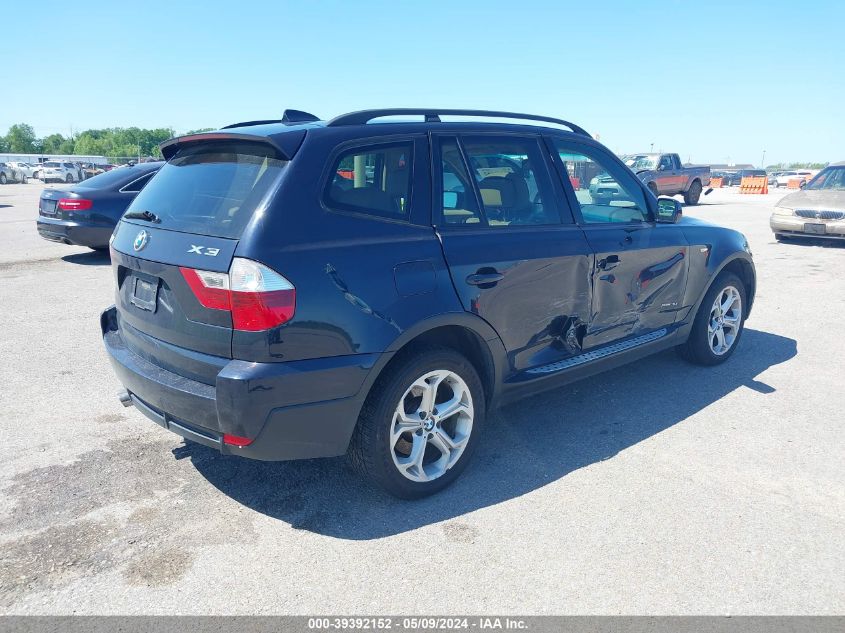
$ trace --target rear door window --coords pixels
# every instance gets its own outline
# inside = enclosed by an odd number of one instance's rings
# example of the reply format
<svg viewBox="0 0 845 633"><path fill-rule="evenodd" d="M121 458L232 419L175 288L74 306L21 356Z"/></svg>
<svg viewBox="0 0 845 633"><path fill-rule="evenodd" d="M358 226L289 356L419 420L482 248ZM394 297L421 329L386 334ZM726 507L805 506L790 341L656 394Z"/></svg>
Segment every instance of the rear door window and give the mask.
<svg viewBox="0 0 845 633"><path fill-rule="evenodd" d="M441 148L443 205L442 216L444 224L481 224L490 227L503 227L525 225L545 225L560 224L561 220L538 138L510 136L468 136L461 139L469 168L467 172L456 143L453 139L445 139Z"/></svg>
<svg viewBox="0 0 845 633"><path fill-rule="evenodd" d="M278 181L287 162L276 157L273 148L261 143L220 142L185 148L160 169L158 173L133 201L126 213L148 211L159 217L159 228L226 238L239 238L256 209L263 204L268 194Z"/></svg>

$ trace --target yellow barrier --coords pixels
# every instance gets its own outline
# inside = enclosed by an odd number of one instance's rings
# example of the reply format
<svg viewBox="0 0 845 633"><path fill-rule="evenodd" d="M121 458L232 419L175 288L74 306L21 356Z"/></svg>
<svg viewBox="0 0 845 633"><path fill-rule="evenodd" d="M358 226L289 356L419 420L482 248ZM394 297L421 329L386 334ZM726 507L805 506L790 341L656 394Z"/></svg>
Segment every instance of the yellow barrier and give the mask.
<svg viewBox="0 0 845 633"><path fill-rule="evenodd" d="M766 176L761 177L745 177L741 178L740 191L741 194L768 194L768 180Z"/></svg>
<svg viewBox="0 0 845 633"><path fill-rule="evenodd" d="M723 185L723 180L720 176L715 178L711 178L710 183L710 187L715 189L716 188L721 188Z"/></svg>
<svg viewBox="0 0 845 633"><path fill-rule="evenodd" d="M805 178L790 178L787 184L787 189L800 189L800 184Z"/></svg>

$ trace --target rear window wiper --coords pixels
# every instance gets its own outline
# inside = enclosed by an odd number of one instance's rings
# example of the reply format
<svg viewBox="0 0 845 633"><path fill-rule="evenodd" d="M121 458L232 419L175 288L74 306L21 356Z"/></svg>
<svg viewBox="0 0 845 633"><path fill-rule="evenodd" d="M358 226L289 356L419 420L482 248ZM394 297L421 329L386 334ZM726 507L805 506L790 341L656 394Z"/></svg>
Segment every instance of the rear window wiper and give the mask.
<svg viewBox="0 0 845 633"><path fill-rule="evenodd" d="M124 216L125 219L142 219L154 223L160 223L160 218L154 213L150 211L146 210L142 210L138 211L133 211L127 212Z"/></svg>

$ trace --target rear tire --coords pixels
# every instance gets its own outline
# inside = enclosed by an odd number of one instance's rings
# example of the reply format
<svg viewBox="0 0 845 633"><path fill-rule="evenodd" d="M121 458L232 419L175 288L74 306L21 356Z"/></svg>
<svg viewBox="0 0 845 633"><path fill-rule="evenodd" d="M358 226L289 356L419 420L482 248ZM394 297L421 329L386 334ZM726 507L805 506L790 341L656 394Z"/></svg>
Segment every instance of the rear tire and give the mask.
<svg viewBox="0 0 845 633"><path fill-rule="evenodd" d="M362 410L351 442L349 456L354 468L384 490L399 498L414 499L434 494L451 484L461 473L468 463L482 431L486 411L482 383L474 367L465 357L446 347L432 346L408 351L392 361L392 366L374 384Z"/></svg>
<svg viewBox="0 0 845 633"><path fill-rule="evenodd" d="M7 184L7 178L5 174L5 173L0 172L0 185L4 185Z"/></svg>
<svg viewBox="0 0 845 633"><path fill-rule="evenodd" d="M67 183L73 183L74 181L74 179L72 175L71 174L67 174L65 181Z"/></svg>
<svg viewBox="0 0 845 633"><path fill-rule="evenodd" d="M685 204L690 205L698 205L702 191L702 186L700 182L696 179L690 186L689 190L684 193L684 198Z"/></svg>
<svg viewBox="0 0 845 633"><path fill-rule="evenodd" d="M21 175L21 181L20 179L21 184L26 184L28 183L28 179L26 175L24 174Z"/></svg>
<svg viewBox="0 0 845 633"><path fill-rule="evenodd" d="M704 297L697 313L687 342L679 346L678 350L682 357L695 364L711 366L723 363L733 354L739 343L744 328L746 304L746 290L743 281L731 273L723 272L715 280Z"/></svg>

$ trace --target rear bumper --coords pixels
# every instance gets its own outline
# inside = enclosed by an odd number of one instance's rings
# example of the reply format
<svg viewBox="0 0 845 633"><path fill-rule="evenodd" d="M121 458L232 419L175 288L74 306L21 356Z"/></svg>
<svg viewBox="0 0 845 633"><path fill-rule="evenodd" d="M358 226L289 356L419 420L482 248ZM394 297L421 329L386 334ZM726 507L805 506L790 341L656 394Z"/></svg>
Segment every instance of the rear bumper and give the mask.
<svg viewBox="0 0 845 633"><path fill-rule="evenodd" d="M237 360L230 360L217 376L215 385L208 385L171 372L137 355L127 347L118 328L115 308L111 307L100 315L103 339L115 372L127 390L133 404L150 419L181 436L227 453L262 460L277 461L343 455L346 451L366 394L363 387L370 372L381 355L369 354L282 363L255 363ZM250 444L242 447L224 444L224 433L252 439Z"/></svg>
<svg viewBox="0 0 845 633"><path fill-rule="evenodd" d="M801 218L801 217L785 215L772 215L770 219L770 226L773 232L780 233L788 236L814 238L831 239L845 239L845 220L840 220L836 221ZM825 234L805 232L804 224L825 224Z"/></svg>
<svg viewBox="0 0 845 633"><path fill-rule="evenodd" d="M108 246L109 240L114 229L114 226L105 226L101 224L92 224L61 219L55 219L44 216L39 216L37 222L37 229L40 236L47 240L66 244L100 248Z"/></svg>

